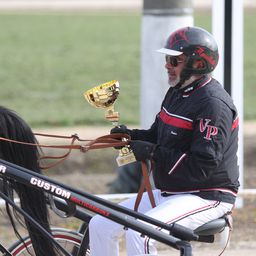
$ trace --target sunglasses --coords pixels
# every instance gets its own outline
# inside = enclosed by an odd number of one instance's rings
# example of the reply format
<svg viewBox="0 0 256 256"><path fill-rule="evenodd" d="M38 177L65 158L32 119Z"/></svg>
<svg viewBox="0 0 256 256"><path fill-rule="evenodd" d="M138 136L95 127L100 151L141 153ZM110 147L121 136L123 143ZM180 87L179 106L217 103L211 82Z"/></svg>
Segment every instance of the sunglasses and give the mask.
<svg viewBox="0 0 256 256"><path fill-rule="evenodd" d="M166 63L172 65L170 66L177 67L179 64L180 63L184 62L178 59L178 58L174 56L166 55Z"/></svg>

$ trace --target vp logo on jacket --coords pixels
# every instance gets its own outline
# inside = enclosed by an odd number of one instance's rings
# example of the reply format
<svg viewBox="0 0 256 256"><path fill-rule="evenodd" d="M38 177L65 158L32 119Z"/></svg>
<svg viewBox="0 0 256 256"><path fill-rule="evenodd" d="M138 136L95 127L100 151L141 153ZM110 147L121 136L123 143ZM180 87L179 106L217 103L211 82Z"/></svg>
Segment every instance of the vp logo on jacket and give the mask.
<svg viewBox="0 0 256 256"><path fill-rule="evenodd" d="M211 140L211 136L214 136L218 134L218 128L214 126L208 124L212 121L209 119L200 119L200 132L202 133L206 131L206 134L204 138L208 140Z"/></svg>

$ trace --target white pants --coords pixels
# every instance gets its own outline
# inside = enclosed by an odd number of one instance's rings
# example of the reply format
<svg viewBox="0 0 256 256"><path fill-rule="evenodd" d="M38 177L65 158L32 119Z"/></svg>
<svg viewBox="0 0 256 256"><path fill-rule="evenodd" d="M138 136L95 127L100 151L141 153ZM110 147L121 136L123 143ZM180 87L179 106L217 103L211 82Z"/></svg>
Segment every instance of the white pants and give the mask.
<svg viewBox="0 0 256 256"><path fill-rule="evenodd" d="M175 222L179 224L194 230L198 227L212 220L219 218L232 209L233 205L231 204L208 200L206 200L192 194L188 194L174 195L166 197L161 196L161 192L158 190L154 190L153 192L156 204L156 207L152 209L147 193L144 193L139 207L138 211L163 222L167 223L171 223ZM157 255L157 251L155 245L155 241L147 237L142 237L141 234L131 229L125 230L123 226L101 216L97 215L92 218L89 224L90 248L91 256L119 256L119 249L118 240L122 235L126 235L126 247L128 256L145 255ZM123 201L121 204L122 205L128 208L133 209L136 197Z"/></svg>

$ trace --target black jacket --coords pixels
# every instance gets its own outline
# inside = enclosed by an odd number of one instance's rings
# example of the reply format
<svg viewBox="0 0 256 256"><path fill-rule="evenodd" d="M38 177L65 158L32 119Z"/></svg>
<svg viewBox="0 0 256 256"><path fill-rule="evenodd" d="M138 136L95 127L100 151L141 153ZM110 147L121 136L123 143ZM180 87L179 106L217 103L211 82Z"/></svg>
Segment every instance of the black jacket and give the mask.
<svg viewBox="0 0 256 256"><path fill-rule="evenodd" d="M133 140L144 140L157 144L153 157L155 166L154 171L154 178L155 186L161 190L163 195L183 193L195 193L203 198L231 203L235 203L235 198L238 190L239 184L238 178L239 174L237 163L238 135L238 122L237 111L229 95L217 81L210 77L206 76L179 90L172 88L169 89L162 104L161 110L158 114L150 129L146 130L132 130L131 136Z"/></svg>

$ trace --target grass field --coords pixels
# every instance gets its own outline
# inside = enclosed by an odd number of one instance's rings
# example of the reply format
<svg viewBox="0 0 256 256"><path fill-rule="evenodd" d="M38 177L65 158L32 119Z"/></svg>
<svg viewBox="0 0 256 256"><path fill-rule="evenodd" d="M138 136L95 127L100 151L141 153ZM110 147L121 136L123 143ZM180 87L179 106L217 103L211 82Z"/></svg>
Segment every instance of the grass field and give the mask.
<svg viewBox="0 0 256 256"><path fill-rule="evenodd" d="M139 13L64 13L47 13L0 13L0 58L1 64L0 73L1 91L0 98L1 104L15 110L34 127L45 126L60 126L98 124L106 124L103 111L92 108L83 98L83 92L95 85L114 79L119 79L121 86L121 93L117 103L117 108L121 115L121 123L138 124L139 116L140 53L140 29L141 17ZM255 99L253 86L256 79L256 74L253 69L256 65L256 60L253 53L255 51L254 36L255 10L245 13L245 119L256 119L256 110L253 105ZM195 24L210 30L209 13L201 13L195 16Z"/></svg>

